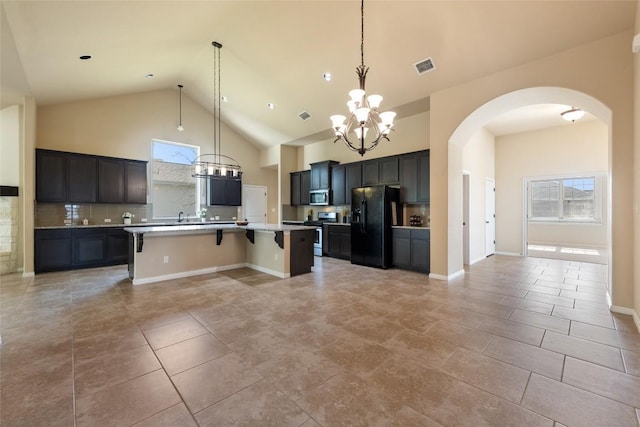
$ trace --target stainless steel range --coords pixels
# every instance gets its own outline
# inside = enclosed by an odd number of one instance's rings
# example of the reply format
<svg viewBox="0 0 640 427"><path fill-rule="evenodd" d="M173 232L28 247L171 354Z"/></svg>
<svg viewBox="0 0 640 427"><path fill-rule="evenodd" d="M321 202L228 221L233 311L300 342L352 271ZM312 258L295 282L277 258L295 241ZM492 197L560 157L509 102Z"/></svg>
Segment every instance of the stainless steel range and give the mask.
<svg viewBox="0 0 640 427"><path fill-rule="evenodd" d="M316 226L314 242L314 256L322 256L322 224L326 222L337 222L337 212L318 212L318 216L317 220L313 221L305 221L303 225L312 226Z"/></svg>

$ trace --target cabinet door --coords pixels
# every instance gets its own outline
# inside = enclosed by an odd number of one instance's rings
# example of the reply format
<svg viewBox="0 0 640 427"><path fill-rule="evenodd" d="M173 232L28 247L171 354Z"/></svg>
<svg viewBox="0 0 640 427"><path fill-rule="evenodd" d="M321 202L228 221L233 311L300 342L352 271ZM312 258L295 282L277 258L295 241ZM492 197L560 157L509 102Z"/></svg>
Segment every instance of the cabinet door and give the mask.
<svg viewBox="0 0 640 427"><path fill-rule="evenodd" d="M124 180L125 175L124 160L120 159L98 158L98 202L103 203L122 203L124 200Z"/></svg>
<svg viewBox="0 0 640 427"><path fill-rule="evenodd" d="M242 181L234 179L228 179L226 183L226 206L242 206Z"/></svg>
<svg viewBox="0 0 640 427"><path fill-rule="evenodd" d="M47 271L69 269L72 267L72 241L71 230L35 230L35 251L34 268L36 273Z"/></svg>
<svg viewBox="0 0 640 427"><path fill-rule="evenodd" d="M310 181L310 190L316 190L321 189L321 179L322 167L320 166L312 166L311 170Z"/></svg>
<svg viewBox="0 0 640 427"><path fill-rule="evenodd" d="M338 231L335 226L328 226L328 255L331 257L338 257L340 250L340 236Z"/></svg>
<svg viewBox="0 0 640 427"><path fill-rule="evenodd" d="M115 265L128 263L129 241L129 233L120 228L114 228L109 230L108 237L108 264Z"/></svg>
<svg viewBox="0 0 640 427"><path fill-rule="evenodd" d="M411 238L411 267L419 271L424 272L429 272L429 240L415 239Z"/></svg>
<svg viewBox="0 0 640 427"><path fill-rule="evenodd" d="M365 161L362 165L362 186L377 185L379 182L379 162L378 158L373 160Z"/></svg>
<svg viewBox="0 0 640 427"><path fill-rule="evenodd" d="M107 252L107 228L98 228L96 229L89 229L83 230L77 229L72 231L73 239L73 266L105 265L108 259Z"/></svg>
<svg viewBox="0 0 640 427"><path fill-rule="evenodd" d="M430 159L429 150L418 154L418 202L430 203Z"/></svg>
<svg viewBox="0 0 640 427"><path fill-rule="evenodd" d="M69 154L68 157L69 175L68 198L69 202L82 203L95 203L97 200L97 159L93 156Z"/></svg>
<svg viewBox="0 0 640 427"><path fill-rule="evenodd" d="M346 165L346 185L345 189L346 193L345 201L347 205L351 205L351 190L354 188L358 188L362 186L362 164L363 163L359 162Z"/></svg>
<svg viewBox="0 0 640 427"><path fill-rule="evenodd" d="M311 268L314 264L314 258L313 249L315 230L298 230L290 232L290 243L291 247L290 254L290 274L293 276L310 272Z"/></svg>
<svg viewBox="0 0 640 427"><path fill-rule="evenodd" d="M147 163L142 161L125 160L125 192L124 203L140 204L146 204L147 186L147 173L146 169Z"/></svg>
<svg viewBox="0 0 640 427"><path fill-rule="evenodd" d="M212 177L208 179L208 205L213 206L226 204L226 195L227 191L226 184L226 179Z"/></svg>
<svg viewBox="0 0 640 427"><path fill-rule="evenodd" d="M40 202L67 202L68 174L67 153L44 150L36 150L36 200Z"/></svg>
<svg viewBox="0 0 640 427"><path fill-rule="evenodd" d="M340 257L343 259L349 260L351 256L351 244L350 227L346 226L341 226L342 231L340 234L340 241L341 239L340 248Z"/></svg>
<svg viewBox="0 0 640 427"><path fill-rule="evenodd" d="M331 183L332 181L333 205L346 205L346 166L334 166L331 172L332 176Z"/></svg>
<svg viewBox="0 0 640 427"><path fill-rule="evenodd" d="M399 181L399 160L397 156L392 156L379 159L379 184L397 184Z"/></svg>
<svg viewBox="0 0 640 427"><path fill-rule="evenodd" d="M418 199L418 184L417 180L418 176L417 169L418 163L418 159L416 155L405 155L400 158L400 203L416 203Z"/></svg>
<svg viewBox="0 0 640 427"><path fill-rule="evenodd" d="M290 202L291 206L297 206L301 204L301 176L299 172L290 173Z"/></svg>
<svg viewBox="0 0 640 427"><path fill-rule="evenodd" d="M300 193L301 205L309 205L310 201L310 189L311 171L303 171L299 174L301 175L300 182L301 191Z"/></svg>
<svg viewBox="0 0 640 427"><path fill-rule="evenodd" d="M392 253L393 265L397 267L409 267L411 256L411 241L409 237L405 237L396 233L396 229L393 232L393 246Z"/></svg>

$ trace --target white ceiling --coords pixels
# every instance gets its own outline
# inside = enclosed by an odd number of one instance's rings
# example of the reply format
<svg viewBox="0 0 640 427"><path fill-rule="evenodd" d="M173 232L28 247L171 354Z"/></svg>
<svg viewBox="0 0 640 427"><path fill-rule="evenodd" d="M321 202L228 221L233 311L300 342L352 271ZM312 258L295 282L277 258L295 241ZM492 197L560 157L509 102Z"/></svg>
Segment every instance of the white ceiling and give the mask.
<svg viewBox="0 0 640 427"><path fill-rule="evenodd" d="M39 105L172 88L183 83L185 94L210 110L213 104L213 40L222 42L222 93L230 99L222 108L223 120L257 146L307 143L330 138L328 116L346 111L347 92L358 85L354 69L360 62L360 2L352 0L241 1L1 1L29 87ZM371 67L367 80L368 93L378 92L386 97L381 108L398 110L401 117L428 108L428 96L437 91L633 28L637 1L614 1L497 1L369 0L365 2L365 64ZM432 56L437 70L418 76L412 64ZM489 125L497 133L510 132L507 125L498 121ZM308 111L312 117L305 122L298 118L300 111ZM331 82L323 81L322 74L328 71L335 76ZM93 54L91 61L79 61L79 55ZM275 103L276 110L266 109L269 102ZM144 78L147 73L154 73L154 79ZM523 115L533 117L533 110Z"/></svg>
<svg viewBox="0 0 640 427"><path fill-rule="evenodd" d="M537 104L515 109L496 117L484 126L488 130L495 136L501 136L524 132L532 131L559 126L567 126L573 123L562 118L561 114L565 111L570 110L572 106L556 104ZM587 111L584 116L578 122L585 122L597 119Z"/></svg>

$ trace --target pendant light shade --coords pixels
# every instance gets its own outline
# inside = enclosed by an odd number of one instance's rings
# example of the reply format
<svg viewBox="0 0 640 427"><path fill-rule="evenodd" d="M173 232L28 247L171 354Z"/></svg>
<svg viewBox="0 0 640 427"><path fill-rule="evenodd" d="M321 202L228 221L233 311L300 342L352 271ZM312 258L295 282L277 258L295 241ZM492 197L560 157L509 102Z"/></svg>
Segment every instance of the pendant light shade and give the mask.
<svg viewBox="0 0 640 427"><path fill-rule="evenodd" d="M177 126L177 130L181 132L185 129L184 128L182 124L182 91L183 85L180 84L178 85L179 89L179 125Z"/></svg>

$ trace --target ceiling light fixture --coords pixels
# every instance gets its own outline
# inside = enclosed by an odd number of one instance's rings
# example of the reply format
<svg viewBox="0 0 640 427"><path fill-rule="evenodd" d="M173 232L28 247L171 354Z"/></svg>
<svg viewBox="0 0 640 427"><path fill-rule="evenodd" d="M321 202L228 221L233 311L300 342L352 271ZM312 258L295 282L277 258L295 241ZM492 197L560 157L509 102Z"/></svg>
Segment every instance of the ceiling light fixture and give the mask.
<svg viewBox="0 0 640 427"><path fill-rule="evenodd" d="M145 75L145 78L153 78L154 76L154 74L153 73L149 73Z"/></svg>
<svg viewBox="0 0 640 427"><path fill-rule="evenodd" d="M180 84L178 85L179 89L179 125L177 126L177 130L181 132L185 129L184 128L182 124L182 91L183 85Z"/></svg>
<svg viewBox="0 0 640 427"><path fill-rule="evenodd" d="M565 111L561 113L562 118L568 121L575 122L575 121L580 119L584 116L585 112L579 108L573 107L569 110Z"/></svg>
<svg viewBox="0 0 640 427"><path fill-rule="evenodd" d="M328 72L327 72L323 74L323 79L326 81L331 81L332 79L332 74Z"/></svg>
<svg viewBox="0 0 640 427"><path fill-rule="evenodd" d="M221 154L221 121L220 117L221 107L220 82L221 78L220 51L222 46L219 42L213 41L211 45L215 47L214 64L214 88L213 93L214 103L213 107L214 125L214 131L213 154L203 154L197 157L193 162L194 170L193 177L202 178L209 178L241 180L242 175L241 168L238 162L232 158Z"/></svg>
<svg viewBox="0 0 640 427"><path fill-rule="evenodd" d="M271 103L268 103L267 106L270 110L274 110L275 108L275 104Z"/></svg>
<svg viewBox="0 0 640 427"><path fill-rule="evenodd" d="M359 78L360 88L349 91L351 99L347 104L350 114L349 119L342 115L334 115L330 117L336 138L334 143L342 139L350 150L357 151L362 157L368 151L373 150L383 138L390 142L388 135L392 129L396 113L390 111L378 113L378 109L383 99L381 95L370 95L365 99L365 80L369 68L364 65L364 0L361 0L361 65L356 68L356 72ZM365 143L366 134L372 127L376 137L371 142ZM358 141L354 144L347 138L352 129Z"/></svg>

